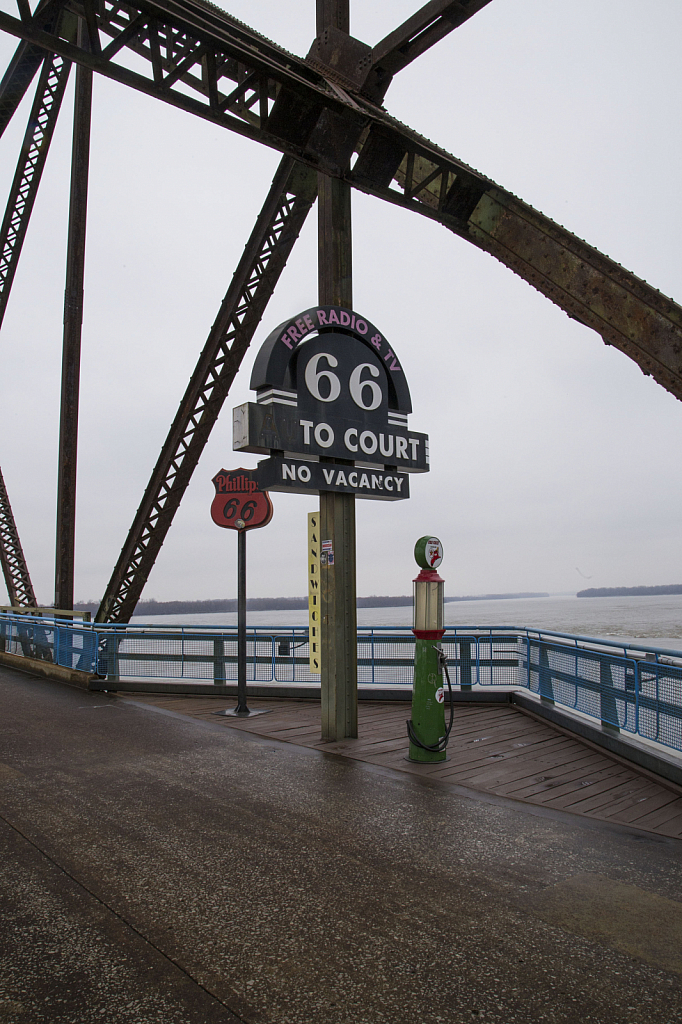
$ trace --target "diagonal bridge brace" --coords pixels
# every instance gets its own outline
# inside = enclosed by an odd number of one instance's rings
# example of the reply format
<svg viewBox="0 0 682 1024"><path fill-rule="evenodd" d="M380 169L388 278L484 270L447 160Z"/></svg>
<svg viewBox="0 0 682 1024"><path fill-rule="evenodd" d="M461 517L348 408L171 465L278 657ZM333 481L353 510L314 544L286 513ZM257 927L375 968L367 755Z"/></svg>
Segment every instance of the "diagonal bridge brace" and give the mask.
<svg viewBox="0 0 682 1024"><path fill-rule="evenodd" d="M24 241L69 76L71 63L60 55L43 53L43 66L36 92L0 232L0 326L3 321L20 254Z"/></svg>
<svg viewBox="0 0 682 1024"><path fill-rule="evenodd" d="M8 593L9 603L14 607L37 607L37 602L25 557L23 551L3 477L0 470L0 561Z"/></svg>
<svg viewBox="0 0 682 1024"><path fill-rule="evenodd" d="M26 43L22 40L0 83L0 137L4 132L45 58L46 52L44 48Z"/></svg>
<svg viewBox="0 0 682 1024"><path fill-rule="evenodd" d="M24 40L19 45L0 83L0 137L5 130L46 57L45 48L39 45L30 44ZM60 0L41 0L31 18L28 0L19 0L19 5L26 4L21 21L32 29L40 29L46 32L58 32L65 40L74 40L76 20L74 15L66 11Z"/></svg>
<svg viewBox="0 0 682 1024"><path fill-rule="evenodd" d="M205 445L290 253L316 197L317 179L315 174L285 157L280 164L265 202L197 364L150 479L96 616L95 622L129 622Z"/></svg>
<svg viewBox="0 0 682 1024"><path fill-rule="evenodd" d="M355 188L432 219L499 260L578 321L598 332L606 343L620 349L677 398L682 399L682 307L491 180L394 119L364 95L345 88L307 62L284 51L218 9L195 0L104 0L94 17L96 30L112 39L99 53L90 53L41 28L0 13L0 28L32 43L55 51L104 75L284 153L325 174L346 180ZM124 45L151 63L151 76L133 72L114 60ZM70 0L63 5L73 11L85 10ZM414 39L406 26L407 55ZM477 4L459 5L473 11ZM435 5L446 14L446 4Z"/></svg>

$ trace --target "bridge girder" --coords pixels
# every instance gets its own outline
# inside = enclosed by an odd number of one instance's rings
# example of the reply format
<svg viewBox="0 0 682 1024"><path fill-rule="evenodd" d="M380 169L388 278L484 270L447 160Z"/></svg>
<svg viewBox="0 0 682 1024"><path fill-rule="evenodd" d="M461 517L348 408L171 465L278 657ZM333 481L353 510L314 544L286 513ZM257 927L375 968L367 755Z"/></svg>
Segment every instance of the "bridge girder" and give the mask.
<svg viewBox="0 0 682 1024"><path fill-rule="evenodd" d="M597 331L605 342L620 349L678 398L682 398L682 308L603 254L467 165L392 118L380 104L394 74L485 6L490 0L433 0L373 48L340 31L315 41L307 59L295 57L204 0L42 0L33 16L23 0L20 20L0 12L0 28L23 40L0 85L0 131L1 135L43 60L44 70L33 107L50 98L45 79L47 66L65 69L73 62L283 153L285 157L168 435L99 610L98 621L126 621L130 618L225 398L314 197L312 170L347 181L352 187L433 220L495 257L578 321ZM13 228L25 232L41 173L33 174ZM147 61L147 74L131 71L118 57L126 48ZM23 237L17 238L0 314L4 308ZM77 19L87 29L74 41Z"/></svg>
<svg viewBox="0 0 682 1024"><path fill-rule="evenodd" d="M286 156L281 162L263 206L180 404L96 615L96 621L128 622L131 617L207 441L275 287L317 194L316 176Z"/></svg>
<svg viewBox="0 0 682 1024"><path fill-rule="evenodd" d="M66 11L88 18L91 52L43 29L0 12L0 28L35 46L41 46L126 85L269 146L325 174L345 179L355 188L432 219L502 262L571 316L599 333L605 342L620 349L677 398L682 398L682 307L514 195L392 118L384 109L336 81L332 68L325 75L303 59L293 56L222 12L196 0L107 0L82 6L70 0L51 0ZM148 60L148 75L131 71L114 58L125 46Z"/></svg>
<svg viewBox="0 0 682 1024"><path fill-rule="evenodd" d="M0 470L0 561L8 593L10 606L18 607L37 607L37 602L15 521L4 479Z"/></svg>

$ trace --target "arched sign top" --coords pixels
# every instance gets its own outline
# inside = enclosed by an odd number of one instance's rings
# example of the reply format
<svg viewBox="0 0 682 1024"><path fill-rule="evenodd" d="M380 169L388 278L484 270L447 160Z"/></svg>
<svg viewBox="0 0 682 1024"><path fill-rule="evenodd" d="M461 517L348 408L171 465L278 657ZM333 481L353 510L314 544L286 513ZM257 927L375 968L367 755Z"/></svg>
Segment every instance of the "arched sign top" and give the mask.
<svg viewBox="0 0 682 1024"><path fill-rule="evenodd" d="M386 339L372 323L353 311L337 306L315 306L282 323L268 337L259 350L252 371L250 386L252 390L260 391L267 388L290 390L294 388L296 380L296 358L299 346L311 336L329 333L349 335L368 347L379 361L385 373L388 387L388 405L394 411L405 414L412 413L410 393L402 367L396 354Z"/></svg>

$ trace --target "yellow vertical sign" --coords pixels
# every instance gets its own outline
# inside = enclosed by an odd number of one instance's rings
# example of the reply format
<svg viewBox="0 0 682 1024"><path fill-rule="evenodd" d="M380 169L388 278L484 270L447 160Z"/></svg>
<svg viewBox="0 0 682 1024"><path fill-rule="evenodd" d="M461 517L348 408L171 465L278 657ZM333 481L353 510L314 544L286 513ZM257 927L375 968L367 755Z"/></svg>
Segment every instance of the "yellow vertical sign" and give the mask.
<svg viewBox="0 0 682 1024"><path fill-rule="evenodd" d="M309 613L309 669L311 673L317 674L321 673L320 647L320 629L321 625L320 608L320 555L319 512L308 513L308 591Z"/></svg>

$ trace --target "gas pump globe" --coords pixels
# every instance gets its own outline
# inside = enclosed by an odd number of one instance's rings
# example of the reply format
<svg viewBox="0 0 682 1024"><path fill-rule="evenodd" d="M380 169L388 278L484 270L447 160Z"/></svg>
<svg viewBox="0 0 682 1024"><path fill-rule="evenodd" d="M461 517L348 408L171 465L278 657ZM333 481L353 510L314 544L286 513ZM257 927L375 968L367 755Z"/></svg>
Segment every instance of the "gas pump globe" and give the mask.
<svg viewBox="0 0 682 1024"><path fill-rule="evenodd" d="M443 677L439 643L444 633L444 582L436 570L443 558L442 544L437 538L426 536L419 539L415 547L415 558L421 570L414 580L414 609L415 661L413 683L412 718L406 725L410 741L408 759L421 762L433 762L446 760L445 747L449 733L445 727Z"/></svg>
<svg viewBox="0 0 682 1024"><path fill-rule="evenodd" d="M440 640L443 632L444 582L436 571L442 560L443 550L441 542L436 537L421 537L415 546L415 559L422 570L414 581L414 625L413 630L418 638L420 633L433 633L439 630L439 635L435 639Z"/></svg>

